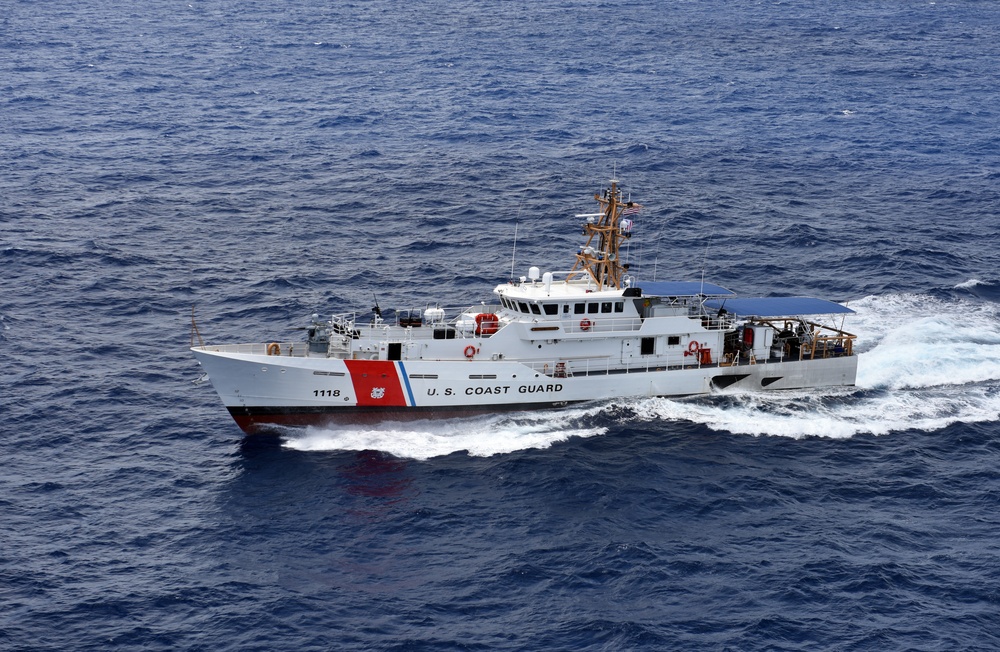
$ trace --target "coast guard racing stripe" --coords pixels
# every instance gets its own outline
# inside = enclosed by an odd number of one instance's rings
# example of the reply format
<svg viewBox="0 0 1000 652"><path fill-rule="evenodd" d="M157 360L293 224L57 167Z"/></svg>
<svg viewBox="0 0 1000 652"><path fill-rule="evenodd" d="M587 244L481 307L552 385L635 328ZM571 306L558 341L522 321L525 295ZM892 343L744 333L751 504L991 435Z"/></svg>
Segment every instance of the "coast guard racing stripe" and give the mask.
<svg viewBox="0 0 1000 652"><path fill-rule="evenodd" d="M358 406L399 407L406 407L407 403L394 362L390 361L355 360L345 360L354 389Z"/></svg>

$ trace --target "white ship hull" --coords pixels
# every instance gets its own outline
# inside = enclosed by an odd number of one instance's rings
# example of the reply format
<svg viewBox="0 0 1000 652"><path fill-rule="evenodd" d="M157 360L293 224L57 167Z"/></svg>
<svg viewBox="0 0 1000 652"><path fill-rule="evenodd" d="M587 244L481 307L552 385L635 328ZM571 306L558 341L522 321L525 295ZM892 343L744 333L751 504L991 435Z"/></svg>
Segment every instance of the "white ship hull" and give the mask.
<svg viewBox="0 0 1000 652"><path fill-rule="evenodd" d="M445 416L459 414L550 408L588 401L648 397L674 397L706 394L717 388L764 391L853 385L856 377L857 356L818 360L773 361L725 366L692 364L667 367L592 368L557 377L554 364L537 371L530 365L514 361L473 360L433 361L344 360L322 357L267 356L261 344L193 348L232 417L248 433L264 431L275 425L299 426ZM255 346L262 350L256 354L231 351Z"/></svg>

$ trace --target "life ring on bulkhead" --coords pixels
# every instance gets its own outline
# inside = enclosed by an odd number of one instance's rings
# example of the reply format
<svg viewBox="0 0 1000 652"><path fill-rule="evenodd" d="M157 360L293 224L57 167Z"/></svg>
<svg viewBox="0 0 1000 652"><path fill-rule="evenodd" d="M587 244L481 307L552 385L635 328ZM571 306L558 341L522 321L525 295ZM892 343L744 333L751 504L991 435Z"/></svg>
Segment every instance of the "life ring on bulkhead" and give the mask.
<svg viewBox="0 0 1000 652"><path fill-rule="evenodd" d="M589 331L592 324L590 320L586 318L580 321L580 327L581 331Z"/></svg>
<svg viewBox="0 0 1000 652"><path fill-rule="evenodd" d="M274 342L267 345L267 355L272 356L281 356L281 348L279 344Z"/></svg>
<svg viewBox="0 0 1000 652"><path fill-rule="evenodd" d="M685 352L685 355L692 355L697 356L700 349L701 348L699 342L693 340L689 343L687 352Z"/></svg>
<svg viewBox="0 0 1000 652"><path fill-rule="evenodd" d="M464 356L470 359L474 357L477 351L475 346L470 345L464 348Z"/></svg>

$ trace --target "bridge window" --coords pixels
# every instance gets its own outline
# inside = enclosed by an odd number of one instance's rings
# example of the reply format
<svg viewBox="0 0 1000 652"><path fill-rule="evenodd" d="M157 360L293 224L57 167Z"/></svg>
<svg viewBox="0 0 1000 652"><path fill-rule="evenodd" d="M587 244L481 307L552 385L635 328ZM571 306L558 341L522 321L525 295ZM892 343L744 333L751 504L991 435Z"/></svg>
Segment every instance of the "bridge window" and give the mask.
<svg viewBox="0 0 1000 652"><path fill-rule="evenodd" d="M536 303L531 303L530 305L531 311L535 314L541 314L541 310L538 304Z"/></svg>
<svg viewBox="0 0 1000 652"><path fill-rule="evenodd" d="M612 311L612 302L602 302L601 307L601 312L604 313L611 313Z"/></svg>
<svg viewBox="0 0 1000 652"><path fill-rule="evenodd" d="M527 313L525 314L530 313L528 306L525 302L519 302L520 312Z"/></svg>
<svg viewBox="0 0 1000 652"><path fill-rule="evenodd" d="M558 304L543 304L544 313L547 315L558 315Z"/></svg>
<svg viewBox="0 0 1000 652"><path fill-rule="evenodd" d="M587 312L590 314L594 314L598 313L600 307L599 303L593 302L595 303L587 303Z"/></svg>
<svg viewBox="0 0 1000 652"><path fill-rule="evenodd" d="M615 302L614 307L614 312L619 313L623 313L624 311L624 302L620 301L619 302Z"/></svg>
<svg viewBox="0 0 1000 652"><path fill-rule="evenodd" d="M574 313L577 314L584 314L585 312L585 308L586 304L582 303L576 303L574 306Z"/></svg>

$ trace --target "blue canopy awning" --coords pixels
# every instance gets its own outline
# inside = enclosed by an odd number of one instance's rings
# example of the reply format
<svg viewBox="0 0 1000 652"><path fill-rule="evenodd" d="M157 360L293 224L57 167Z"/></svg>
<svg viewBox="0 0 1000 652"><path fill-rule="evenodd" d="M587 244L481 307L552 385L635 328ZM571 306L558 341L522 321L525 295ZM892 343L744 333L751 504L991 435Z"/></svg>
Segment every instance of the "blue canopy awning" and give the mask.
<svg viewBox="0 0 1000 652"><path fill-rule="evenodd" d="M706 301L705 306L711 309L717 309L723 308L731 314L746 317L791 317L807 315L855 313L852 309L828 300L808 297L770 297L766 298L746 298L712 299Z"/></svg>
<svg viewBox="0 0 1000 652"><path fill-rule="evenodd" d="M735 296L734 292L715 284L704 282L688 282L673 281L669 282L641 282L636 285L642 290L644 295L655 296L696 296L701 295L719 297Z"/></svg>

